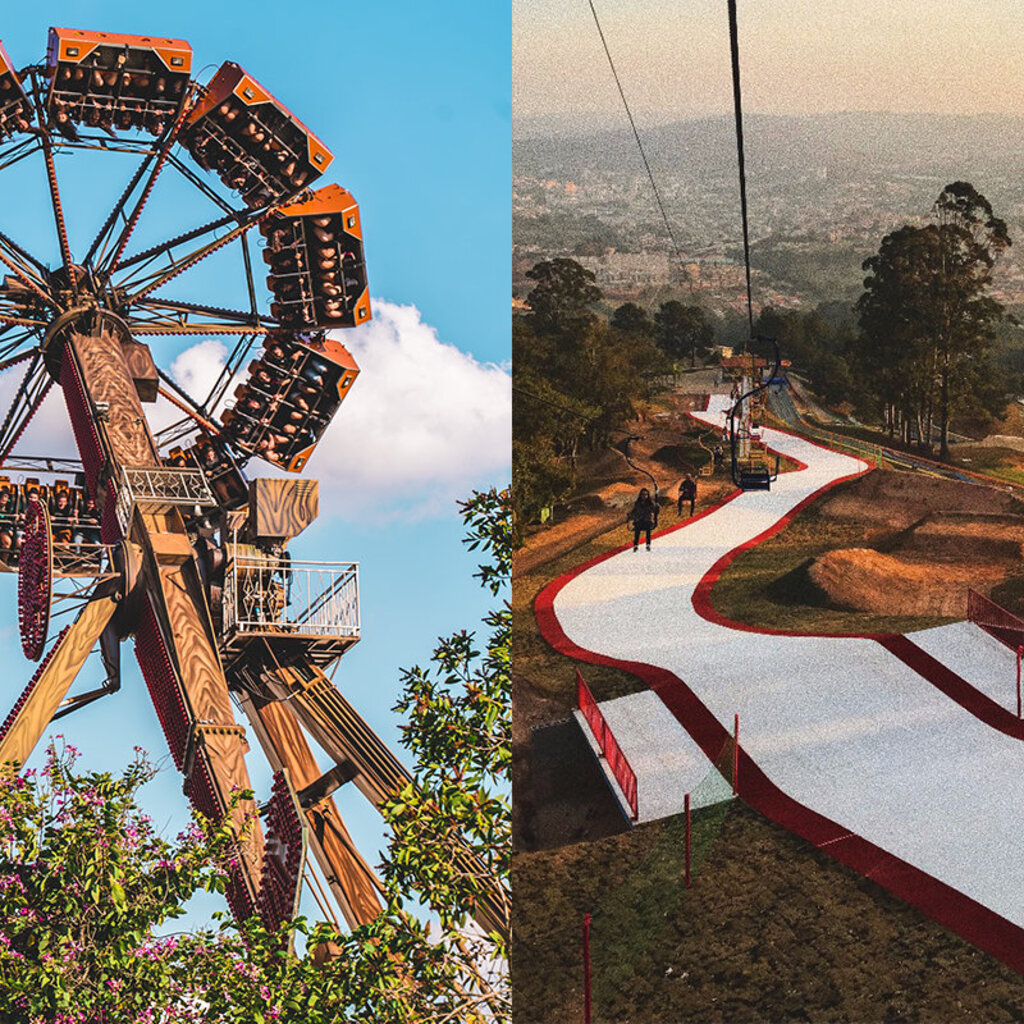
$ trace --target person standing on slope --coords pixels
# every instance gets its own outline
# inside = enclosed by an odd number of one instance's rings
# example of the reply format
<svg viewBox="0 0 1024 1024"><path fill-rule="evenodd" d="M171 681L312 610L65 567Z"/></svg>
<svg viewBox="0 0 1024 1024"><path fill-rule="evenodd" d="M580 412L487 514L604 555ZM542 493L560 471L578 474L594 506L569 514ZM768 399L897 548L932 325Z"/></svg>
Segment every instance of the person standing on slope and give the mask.
<svg viewBox="0 0 1024 1024"><path fill-rule="evenodd" d="M646 550L651 550L651 533L657 524L659 508L656 501L652 498L647 488L642 488L635 503L626 518L627 524L632 522L634 534L633 549L635 553L638 549L639 541L642 532L646 534Z"/></svg>

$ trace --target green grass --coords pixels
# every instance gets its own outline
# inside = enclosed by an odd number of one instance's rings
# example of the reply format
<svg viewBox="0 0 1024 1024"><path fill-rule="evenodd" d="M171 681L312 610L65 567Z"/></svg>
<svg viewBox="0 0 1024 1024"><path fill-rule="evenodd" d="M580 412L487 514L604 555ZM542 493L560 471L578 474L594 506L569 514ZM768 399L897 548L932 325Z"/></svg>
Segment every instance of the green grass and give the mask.
<svg viewBox="0 0 1024 1024"><path fill-rule="evenodd" d="M645 852L614 885L604 888L598 893L592 911L592 928L603 936L594 966L594 1003L598 1006L610 1005L618 993L626 990L640 963L650 952L660 949L664 943L660 928L651 923L671 921L686 913L685 862L685 816L679 815L657 823L653 841ZM694 811L691 816L691 883L696 884L700 866L711 851L733 802L727 801Z"/></svg>

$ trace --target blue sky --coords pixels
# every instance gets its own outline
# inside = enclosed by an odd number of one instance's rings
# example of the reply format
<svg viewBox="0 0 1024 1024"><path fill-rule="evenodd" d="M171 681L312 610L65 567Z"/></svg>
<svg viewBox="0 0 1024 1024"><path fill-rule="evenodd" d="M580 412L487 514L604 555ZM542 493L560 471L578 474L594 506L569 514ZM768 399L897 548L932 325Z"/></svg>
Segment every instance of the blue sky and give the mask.
<svg viewBox="0 0 1024 1024"><path fill-rule="evenodd" d="M394 704L400 667L426 662L438 636L474 624L487 602L470 575L476 563L462 548L454 498L508 478L510 186L510 13L505 4L455 2L443 4L253 3L241 8L185 0L160 7L116 2L46 4L45 15L33 16L26 6L8 9L0 37L17 67L43 60L49 25L186 38L194 49L194 75L206 82L224 59L240 63L310 127L336 155L323 181L348 187L360 204L375 322L344 336L364 371L305 474L321 480L321 520L292 546L295 556L360 562L363 639L344 659L335 681L387 741L397 740ZM122 692L57 723L90 767L116 770L128 761L136 742L163 760L166 748L127 642ZM57 162L73 249L81 255L135 166L132 158L76 153ZM5 194L0 227L48 263L57 259L40 158L0 173ZM177 175L163 174L129 251L217 216ZM173 296L228 306L242 301L237 259L212 258L174 283ZM157 363L198 388L224 356L217 343L153 339ZM5 701L12 702L33 671L18 645L14 577L0 587L0 651L8 665ZM169 766L143 793L146 807L171 836L188 820L180 778ZM58 394L25 436L18 453L45 454L67 447L66 417ZM374 864L383 840L375 814L354 790L338 800L365 855ZM259 795L268 795L268 774L254 738L248 766ZM101 670L95 657L81 674L76 690L97 685ZM186 922L199 923L216 903L202 903ZM256 284L266 307L270 300L259 273ZM17 383L2 381L0 397Z"/></svg>

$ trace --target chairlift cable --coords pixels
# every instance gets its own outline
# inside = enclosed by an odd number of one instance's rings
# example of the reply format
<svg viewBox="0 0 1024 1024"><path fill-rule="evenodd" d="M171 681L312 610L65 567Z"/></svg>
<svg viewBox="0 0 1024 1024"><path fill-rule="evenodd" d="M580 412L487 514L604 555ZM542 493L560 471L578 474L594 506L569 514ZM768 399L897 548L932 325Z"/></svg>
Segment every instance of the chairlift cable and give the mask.
<svg viewBox="0 0 1024 1024"><path fill-rule="evenodd" d="M743 134L742 115L742 101L739 56L736 0L728 0L728 8L734 107L740 190L741 216L746 283L748 320L751 342L754 338L754 324L751 279L751 269Z"/></svg>
<svg viewBox="0 0 1024 1024"><path fill-rule="evenodd" d="M658 188L635 122L620 80L594 5L593 0L588 0L593 17L617 87L638 147L640 155L652 187L656 201L673 249L681 267L684 262L682 254L677 243Z"/></svg>

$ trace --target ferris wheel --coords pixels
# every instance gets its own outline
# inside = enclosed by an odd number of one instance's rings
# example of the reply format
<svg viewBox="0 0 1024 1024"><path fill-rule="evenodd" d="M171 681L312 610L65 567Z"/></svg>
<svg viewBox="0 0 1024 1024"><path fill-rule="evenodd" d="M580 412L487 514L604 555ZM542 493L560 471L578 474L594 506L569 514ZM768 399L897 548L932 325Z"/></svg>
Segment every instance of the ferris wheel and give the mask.
<svg viewBox="0 0 1024 1024"><path fill-rule="evenodd" d="M257 825L244 841L226 895L236 918L259 912L272 927L295 912L310 851L341 914L352 927L380 912L380 884L350 838L331 794L350 781L377 806L408 783L409 774L324 673L360 638L357 565L292 560L286 546L319 515L317 482L289 477L247 479L244 470L255 459L294 475L302 470L359 375L358 365L330 329L355 327L371 319L359 208L348 190L319 181L334 159L326 145L239 65L226 61L205 86L192 78L193 50L182 40L53 28L44 62L17 70L0 43L0 173L41 157L60 257L51 267L0 228L0 371L24 365L24 374L0 428L0 517L0 569L17 573L22 649L40 666L0 728L0 765L18 771L51 721L103 697L120 686L120 643L131 639L152 702L191 803L210 818L229 813L232 791L249 789L246 730L234 720L234 700L274 771L273 793L258 809L243 801L232 812L236 825L259 810ZM138 165L93 239L71 243L57 165L81 150L134 155ZM190 395L158 364L144 338L166 336L233 337L226 364L207 395ZM176 175L212 209L212 219L138 250L131 245L158 178ZM221 250L235 252L249 302L244 309L211 305L174 291L184 272ZM18 455L17 443L54 384L62 390L79 459ZM481 882L476 917L485 930L507 930L508 898L468 852L455 854ZM107 676L101 687L69 696L76 675L98 642ZM173 404L181 418L159 430L151 427L144 408L160 397ZM51 614L70 609L74 621L52 639ZM318 764L310 738L333 760L326 771Z"/></svg>

